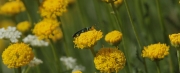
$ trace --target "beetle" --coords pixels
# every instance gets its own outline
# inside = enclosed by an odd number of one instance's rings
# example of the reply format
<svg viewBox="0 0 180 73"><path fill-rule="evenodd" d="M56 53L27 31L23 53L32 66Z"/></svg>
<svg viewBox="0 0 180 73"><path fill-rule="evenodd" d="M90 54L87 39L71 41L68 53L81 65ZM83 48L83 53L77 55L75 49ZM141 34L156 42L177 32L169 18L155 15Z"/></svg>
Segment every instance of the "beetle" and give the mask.
<svg viewBox="0 0 180 73"><path fill-rule="evenodd" d="M90 26L92 27L87 27L80 30L76 32L73 36L73 38L78 37L81 33L89 31L94 29L94 26Z"/></svg>

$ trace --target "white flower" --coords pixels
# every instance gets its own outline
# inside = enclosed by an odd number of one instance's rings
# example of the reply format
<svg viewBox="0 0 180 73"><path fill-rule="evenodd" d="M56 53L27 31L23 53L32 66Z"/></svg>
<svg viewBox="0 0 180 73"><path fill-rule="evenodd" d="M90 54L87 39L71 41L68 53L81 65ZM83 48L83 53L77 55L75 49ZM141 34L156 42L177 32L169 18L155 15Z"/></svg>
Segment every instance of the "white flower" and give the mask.
<svg viewBox="0 0 180 73"><path fill-rule="evenodd" d="M67 68L68 69L72 69L72 73L73 72L77 70L84 71L85 69L85 67L81 65L77 65L76 63L76 59L75 59L71 57L62 57L61 56L60 61L62 61Z"/></svg>
<svg viewBox="0 0 180 73"><path fill-rule="evenodd" d="M0 31L0 39L10 39L10 41L14 43L17 42L18 42L18 38L20 38L20 36L22 33L16 30L16 27L12 27L10 25L7 29L1 28Z"/></svg>
<svg viewBox="0 0 180 73"><path fill-rule="evenodd" d="M62 61L67 68L68 69L73 69L76 65L76 59L75 59L71 57L62 57L61 56L60 61Z"/></svg>
<svg viewBox="0 0 180 73"><path fill-rule="evenodd" d="M40 40L34 35L29 35L23 39L24 44L25 43L28 43L33 46L48 46L48 42L41 40Z"/></svg>
<svg viewBox="0 0 180 73"><path fill-rule="evenodd" d="M78 70L83 71L85 70L85 67L81 65L76 65L72 71L73 72Z"/></svg>
<svg viewBox="0 0 180 73"><path fill-rule="evenodd" d="M31 67L37 66L38 65L42 63L43 63L43 61L35 57L34 58L34 59L29 62L31 63L27 64Z"/></svg>

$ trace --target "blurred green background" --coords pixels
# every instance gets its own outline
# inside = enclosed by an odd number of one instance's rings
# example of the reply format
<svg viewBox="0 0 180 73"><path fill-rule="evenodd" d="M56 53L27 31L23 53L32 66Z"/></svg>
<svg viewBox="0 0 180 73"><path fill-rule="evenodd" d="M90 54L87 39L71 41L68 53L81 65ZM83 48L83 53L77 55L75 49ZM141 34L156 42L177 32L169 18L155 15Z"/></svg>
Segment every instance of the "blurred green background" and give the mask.
<svg viewBox="0 0 180 73"><path fill-rule="evenodd" d="M162 31L162 26L160 25L160 21L158 17L158 11L157 7L156 0L126 0L128 4L130 11L131 16L132 14L132 20L140 42L142 47L139 47L136 38L135 34L128 15L127 9L124 2L117 8L118 12L118 16L122 22L123 39L125 44L123 47L122 41L119 46L123 52L127 51L126 56L128 56L127 60L129 60L128 64L130 65L130 72L135 73L145 73L145 69L142 62L141 51L143 47L152 44L160 42L165 43L170 46L170 54L160 61L160 68L163 73L178 73L178 63L176 53L176 48L172 47L167 36L174 33L180 33L180 21L179 23L180 15L180 5L178 0L169 0L165 1L163 0L159 0L160 4L163 24L165 27L165 32ZM93 60L93 56L90 51L91 50L85 49L82 50L74 47L73 39L72 35L79 30L83 28L88 27L95 25L97 29L102 31L104 36L109 32L115 30L119 30L118 24L117 24L114 12L110 4L103 2L100 0L75 0L74 2L68 5L68 11L61 16L60 26L61 26L63 33L63 38L54 44L56 48L59 58L63 56L70 56L77 59L77 63L83 65L86 69L82 73L93 73L97 72L94 65ZM8 22L11 22L16 25L18 23L25 20L28 20L28 13L29 13L32 21L32 25L34 25L42 19L38 12L39 7L38 0L23 0L27 11L18 14L18 15L14 16L0 15L0 26L4 24L3 21L8 20ZM42 59L43 63L36 67L30 69L29 73L37 73L38 69L42 73L53 73L54 68L53 63L53 55L50 49L52 47L32 47L36 49L36 57ZM154 62L149 59L145 59L147 63L148 71L150 73L157 73L155 62ZM103 37L97 44L94 49L95 49L96 53L102 46L107 47L113 47L105 42ZM8 69L2 62L2 60L0 60L1 65L0 72L5 73L13 73L13 69ZM10 44L7 40L0 44L1 50L1 54L4 49ZM62 73L71 73L71 71L67 71L61 62L61 68ZM127 63L125 68L117 73L129 73L125 70L127 67ZM9 0L0 0L0 6L1 6Z"/></svg>

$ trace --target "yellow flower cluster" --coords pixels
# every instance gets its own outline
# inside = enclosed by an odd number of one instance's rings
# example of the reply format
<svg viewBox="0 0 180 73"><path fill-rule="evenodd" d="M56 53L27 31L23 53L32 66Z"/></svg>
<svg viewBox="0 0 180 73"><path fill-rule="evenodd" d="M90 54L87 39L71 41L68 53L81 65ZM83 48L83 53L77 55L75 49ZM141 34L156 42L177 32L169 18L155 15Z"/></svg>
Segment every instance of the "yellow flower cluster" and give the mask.
<svg viewBox="0 0 180 73"><path fill-rule="evenodd" d="M8 68L16 68L26 65L34 58L34 54L33 53L32 48L29 47L29 45L22 43L17 43L15 44L10 45L6 50L5 48L5 50L2 54L2 59L4 64L8 66Z"/></svg>
<svg viewBox="0 0 180 73"><path fill-rule="evenodd" d="M79 70L75 70L77 71L73 71L72 73L83 73Z"/></svg>
<svg viewBox="0 0 180 73"><path fill-rule="evenodd" d="M116 7L120 6L123 2L123 0L118 0L114 2L114 4Z"/></svg>
<svg viewBox="0 0 180 73"><path fill-rule="evenodd" d="M10 14L11 15L19 13L25 11L25 7L23 3L20 1L10 1L6 3L0 8L1 13L6 14Z"/></svg>
<svg viewBox="0 0 180 73"><path fill-rule="evenodd" d="M31 24L27 21L24 21L17 24L17 29L22 32L24 32L22 33L26 32L31 28Z"/></svg>
<svg viewBox="0 0 180 73"><path fill-rule="evenodd" d="M90 30L86 32L80 34L80 36L76 37L75 37L73 42L75 43L75 47L83 49L83 48L87 48L92 47L95 45L98 40L100 40L103 36L101 31L98 31L95 29L91 30Z"/></svg>
<svg viewBox="0 0 180 73"><path fill-rule="evenodd" d="M116 48L103 48L99 50L94 59L95 66L97 70L99 70L104 73L107 73L116 72L116 73L120 70L124 68L126 61L125 57L123 52L122 52Z"/></svg>
<svg viewBox="0 0 180 73"><path fill-rule="evenodd" d="M49 18L56 18L56 16L60 16L65 12L67 11L66 6L67 8L68 2L67 0L44 0L41 7L40 6L40 10L41 16Z"/></svg>
<svg viewBox="0 0 180 73"><path fill-rule="evenodd" d="M56 19L52 19L46 18L44 19L35 25L34 30L33 28L33 33L40 39L54 39L55 40L63 38L62 37L62 32L59 26L60 22L59 23Z"/></svg>
<svg viewBox="0 0 180 73"><path fill-rule="evenodd" d="M170 38L171 44L175 47L180 47L180 33L176 34L169 35L169 40Z"/></svg>
<svg viewBox="0 0 180 73"><path fill-rule="evenodd" d="M151 59L152 60L160 60L164 58L165 56L169 54L168 50L169 52L169 46L166 46L166 44L162 44L158 43L159 44L153 44L143 48L145 49L142 51L142 57L146 57Z"/></svg>
<svg viewBox="0 0 180 73"><path fill-rule="evenodd" d="M120 42L122 39L122 33L116 30L113 31L108 33L105 37L105 41L113 45L117 46Z"/></svg>

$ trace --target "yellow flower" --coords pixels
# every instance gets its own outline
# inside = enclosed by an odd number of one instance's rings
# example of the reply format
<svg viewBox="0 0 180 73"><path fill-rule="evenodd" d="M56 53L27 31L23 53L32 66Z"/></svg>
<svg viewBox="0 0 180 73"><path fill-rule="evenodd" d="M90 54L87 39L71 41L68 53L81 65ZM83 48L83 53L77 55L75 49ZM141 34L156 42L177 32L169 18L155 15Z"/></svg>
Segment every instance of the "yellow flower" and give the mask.
<svg viewBox="0 0 180 73"><path fill-rule="evenodd" d="M169 52L169 46L166 46L166 44L162 44L158 43L159 44L152 44L146 47L144 47L144 50L142 52L142 57L146 57L151 59L152 60L160 60L164 58L165 56L169 54L168 50Z"/></svg>
<svg viewBox="0 0 180 73"><path fill-rule="evenodd" d="M117 46L120 42L122 39L122 33L116 30L113 31L108 33L105 37L105 41L113 45Z"/></svg>
<svg viewBox="0 0 180 73"><path fill-rule="evenodd" d="M67 11L66 6L67 8L68 2L67 0L44 0L44 3L43 1L41 8L40 6L40 10L41 16L49 18L55 18L56 16L60 16L65 12Z"/></svg>
<svg viewBox="0 0 180 73"><path fill-rule="evenodd" d="M27 21L22 21L24 22L19 22L21 23L17 24L17 29L22 32L23 32L23 33L28 31L31 27L31 24Z"/></svg>
<svg viewBox="0 0 180 73"><path fill-rule="evenodd" d="M114 2L115 7L118 7L122 4L123 0L118 0Z"/></svg>
<svg viewBox="0 0 180 73"><path fill-rule="evenodd" d="M79 70L75 70L77 71L73 71L72 73L83 73Z"/></svg>
<svg viewBox="0 0 180 73"><path fill-rule="evenodd" d="M3 50L2 57L3 63L9 67L7 68L17 68L28 64L34 57L34 55L31 47L29 47L29 45L22 43L14 43L16 44L11 44L7 49L6 48L4 52Z"/></svg>
<svg viewBox="0 0 180 73"><path fill-rule="evenodd" d="M176 34L169 35L169 39L170 39L172 45L176 47L180 47L180 33Z"/></svg>
<svg viewBox="0 0 180 73"><path fill-rule="evenodd" d="M80 34L80 36L76 37L75 37L73 42L75 43L75 47L83 49L83 48L87 48L92 47L96 44L96 42L102 38L103 36L101 31L97 31L96 29L91 29L93 30L90 30L86 32Z"/></svg>
<svg viewBox="0 0 180 73"><path fill-rule="evenodd" d="M120 70L124 68L126 61L125 57L123 52L122 52L116 48L103 48L99 50L94 59L94 61L96 69L101 71L102 72L107 73L116 72L116 73Z"/></svg>
<svg viewBox="0 0 180 73"><path fill-rule="evenodd" d="M12 1L5 3L0 9L1 12L5 14L11 14L9 15L13 14L11 15L15 14L25 11L25 7L23 3L20 1Z"/></svg>
<svg viewBox="0 0 180 73"><path fill-rule="evenodd" d="M63 34L61 29L59 28L58 28L51 33L56 34L54 35L49 37L54 41L52 42L55 42L63 37Z"/></svg>
<svg viewBox="0 0 180 73"><path fill-rule="evenodd" d="M56 38L57 39L62 37L61 33L62 34L62 32L60 30L59 24L61 23L59 22L55 19L52 19L46 18L44 19L35 25L34 30L33 28L33 33L40 39L55 39Z"/></svg>

